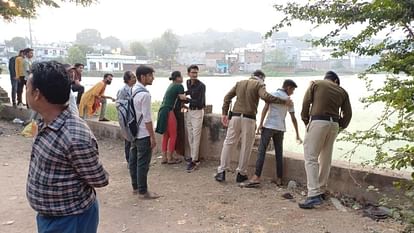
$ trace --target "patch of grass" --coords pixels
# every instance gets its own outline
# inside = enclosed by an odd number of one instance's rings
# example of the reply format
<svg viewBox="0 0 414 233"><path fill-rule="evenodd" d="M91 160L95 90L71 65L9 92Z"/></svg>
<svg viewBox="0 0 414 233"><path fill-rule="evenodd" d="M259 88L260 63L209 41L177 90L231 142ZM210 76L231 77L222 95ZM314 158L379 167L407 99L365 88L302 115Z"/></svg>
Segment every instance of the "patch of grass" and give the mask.
<svg viewBox="0 0 414 233"><path fill-rule="evenodd" d="M106 118L112 121L118 121L118 117L116 107L114 103L108 103L105 116L106 116ZM158 111L160 107L161 103L160 101L153 101L152 104L151 108L153 116L153 121L155 122L157 119Z"/></svg>

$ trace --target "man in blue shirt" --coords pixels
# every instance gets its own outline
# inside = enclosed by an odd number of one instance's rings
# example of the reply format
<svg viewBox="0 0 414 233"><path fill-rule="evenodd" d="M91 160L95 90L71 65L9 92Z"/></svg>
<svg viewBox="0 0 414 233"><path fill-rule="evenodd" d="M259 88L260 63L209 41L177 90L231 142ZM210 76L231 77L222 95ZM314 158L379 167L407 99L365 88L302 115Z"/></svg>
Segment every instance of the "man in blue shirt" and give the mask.
<svg viewBox="0 0 414 233"><path fill-rule="evenodd" d="M261 136L255 174L250 181L239 184L243 187L257 187L260 183L260 179L265 159L266 150L271 138L273 139L274 147L275 148L276 164L277 177L275 181L277 185L282 185L283 169L283 143L284 133L286 130L285 117L289 111L296 134L296 139L300 144L302 141L299 135L297 121L295 116L294 105L288 106L282 104L270 103L272 104L266 103L262 111L261 120L257 132L261 132ZM286 100L292 95L297 87L296 83L292 80L288 79L284 81L282 88L272 93L272 95ZM264 119L267 114L266 120L263 125Z"/></svg>

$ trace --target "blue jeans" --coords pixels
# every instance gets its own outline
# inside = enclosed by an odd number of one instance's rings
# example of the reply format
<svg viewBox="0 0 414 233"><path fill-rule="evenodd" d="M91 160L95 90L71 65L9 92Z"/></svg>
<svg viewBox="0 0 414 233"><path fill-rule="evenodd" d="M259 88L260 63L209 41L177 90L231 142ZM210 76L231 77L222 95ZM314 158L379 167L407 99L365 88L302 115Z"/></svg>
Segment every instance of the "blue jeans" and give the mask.
<svg viewBox="0 0 414 233"><path fill-rule="evenodd" d="M271 138L273 139L274 147L275 148L276 164L277 177L282 179L283 175L283 144L284 132L282 131L266 128L263 127L262 129L258 155L258 157L256 163L256 168L255 175L259 177L261 176L262 171L265 159L266 151L267 148Z"/></svg>
<svg viewBox="0 0 414 233"><path fill-rule="evenodd" d="M131 142L130 142L127 140L125 140L125 157L128 164L129 162L130 153L131 147Z"/></svg>
<svg viewBox="0 0 414 233"><path fill-rule="evenodd" d="M10 77L11 85L11 99L13 104L16 104L17 89L18 83L18 79L17 81L14 77Z"/></svg>
<svg viewBox="0 0 414 233"><path fill-rule="evenodd" d="M150 138L149 136L141 139L137 139L131 143L131 149L129 157L129 168L132 184L133 189L138 191L140 194L144 194L148 191L147 178L150 163L152 155L152 152Z"/></svg>
<svg viewBox="0 0 414 233"><path fill-rule="evenodd" d="M99 201L95 200L91 207L83 213L74 215L53 217L51 216L45 216L38 214L36 218L37 220L38 233L96 233L99 221L99 209L98 202Z"/></svg>

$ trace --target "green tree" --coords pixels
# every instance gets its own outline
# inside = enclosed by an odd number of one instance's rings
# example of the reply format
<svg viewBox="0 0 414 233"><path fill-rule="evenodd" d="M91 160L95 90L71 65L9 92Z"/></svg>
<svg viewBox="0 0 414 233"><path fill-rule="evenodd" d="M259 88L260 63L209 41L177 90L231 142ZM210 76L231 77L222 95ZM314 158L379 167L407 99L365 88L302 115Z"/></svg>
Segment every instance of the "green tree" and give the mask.
<svg viewBox="0 0 414 233"><path fill-rule="evenodd" d="M86 64L86 54L84 50L83 50L79 47L75 45L75 46L70 47L68 50L68 54L67 61L68 63L74 65L72 64L79 63Z"/></svg>
<svg viewBox="0 0 414 233"><path fill-rule="evenodd" d="M13 20L14 18L19 17L27 18L36 16L36 12L39 7L43 6L47 6L57 8L61 6L54 0L27 0L23 1L9 0L2 0L0 3L0 15L4 20L9 21ZM68 2L73 3L84 6L88 6L97 0L60 0L60 2Z"/></svg>
<svg viewBox="0 0 414 233"><path fill-rule="evenodd" d="M140 42L134 41L129 46L131 54L138 57L147 56L147 50Z"/></svg>
<svg viewBox="0 0 414 233"><path fill-rule="evenodd" d="M160 38L155 39L151 42L151 46L152 50L154 56L160 59L162 64L165 66L171 66L172 63L175 57L177 48L178 48L179 43L179 39L178 38L171 30L168 30L164 32Z"/></svg>
<svg viewBox="0 0 414 233"><path fill-rule="evenodd" d="M225 51L227 52L230 51L235 47L233 43L230 41L226 39L222 39L218 40L214 40L213 42L204 44L204 49L216 51L214 52Z"/></svg>
<svg viewBox="0 0 414 233"><path fill-rule="evenodd" d="M22 37L14 37L9 41L7 41L5 42L7 46L12 47L13 47L14 51L18 51L27 47L26 39Z"/></svg>
<svg viewBox="0 0 414 233"><path fill-rule="evenodd" d="M280 49L276 49L269 51L265 52L265 61L273 64L279 66L292 66L294 62L293 59L288 56L284 50Z"/></svg>
<svg viewBox="0 0 414 233"><path fill-rule="evenodd" d="M121 48L122 50L123 45L122 47L122 43L119 38L112 36L108 36L110 37L103 38L102 41L102 45L108 46L112 49L114 49Z"/></svg>
<svg viewBox="0 0 414 233"><path fill-rule="evenodd" d="M414 169L414 77L414 0L374 0L370 1L358 0L317 0L310 1L306 4L290 3L274 6L277 11L284 13L285 17L268 32L267 36L284 27L289 26L298 21L305 21L310 22L316 26L327 25L333 29L321 38L312 40L313 45L318 46L332 47L335 49L333 55L337 57L351 53L368 56L380 55L380 60L360 76L366 80L368 89L374 93L362 101L369 104L380 102L386 105L383 112L371 129L364 131L358 131L347 134L343 139L362 145L370 146L376 148L376 156L374 161L376 165L385 165L398 170L407 168ZM413 205L414 201L414 171L411 182L399 182L406 190L407 195L411 202L405 215L410 222L414 223ZM366 74L375 72L386 72L390 74L382 87L375 89L370 85L370 81ZM349 37L345 36L348 29L357 24L361 29L357 35ZM381 40L371 40L375 35L387 35ZM396 40L391 38L401 38Z"/></svg>
<svg viewBox="0 0 414 233"><path fill-rule="evenodd" d="M76 43L79 44L89 46L100 44L102 40L101 35L99 31L95 29L83 29L82 31L76 34Z"/></svg>

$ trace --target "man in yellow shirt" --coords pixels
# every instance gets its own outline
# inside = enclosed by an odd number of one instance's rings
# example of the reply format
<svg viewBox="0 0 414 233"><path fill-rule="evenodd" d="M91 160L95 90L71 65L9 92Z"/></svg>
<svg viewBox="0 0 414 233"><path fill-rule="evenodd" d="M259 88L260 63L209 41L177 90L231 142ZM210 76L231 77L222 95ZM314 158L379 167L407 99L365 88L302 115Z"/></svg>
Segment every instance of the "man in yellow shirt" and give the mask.
<svg viewBox="0 0 414 233"><path fill-rule="evenodd" d="M106 99L110 99L115 102L115 99L109 96L105 96L104 93L107 85L111 85L113 75L108 73L104 75L104 79L95 85L89 90L82 95L79 107L79 113L80 117L84 118L92 116L101 106L101 113L100 111L99 121L110 121L105 117L106 107L106 103L107 105Z"/></svg>
<svg viewBox="0 0 414 233"><path fill-rule="evenodd" d="M18 82L17 89L17 105L23 105L22 98L23 88L26 84L26 80L24 79L25 75L24 68L24 59L25 53L24 55L24 50L20 50L18 55L15 60L15 72L16 76L15 76Z"/></svg>

